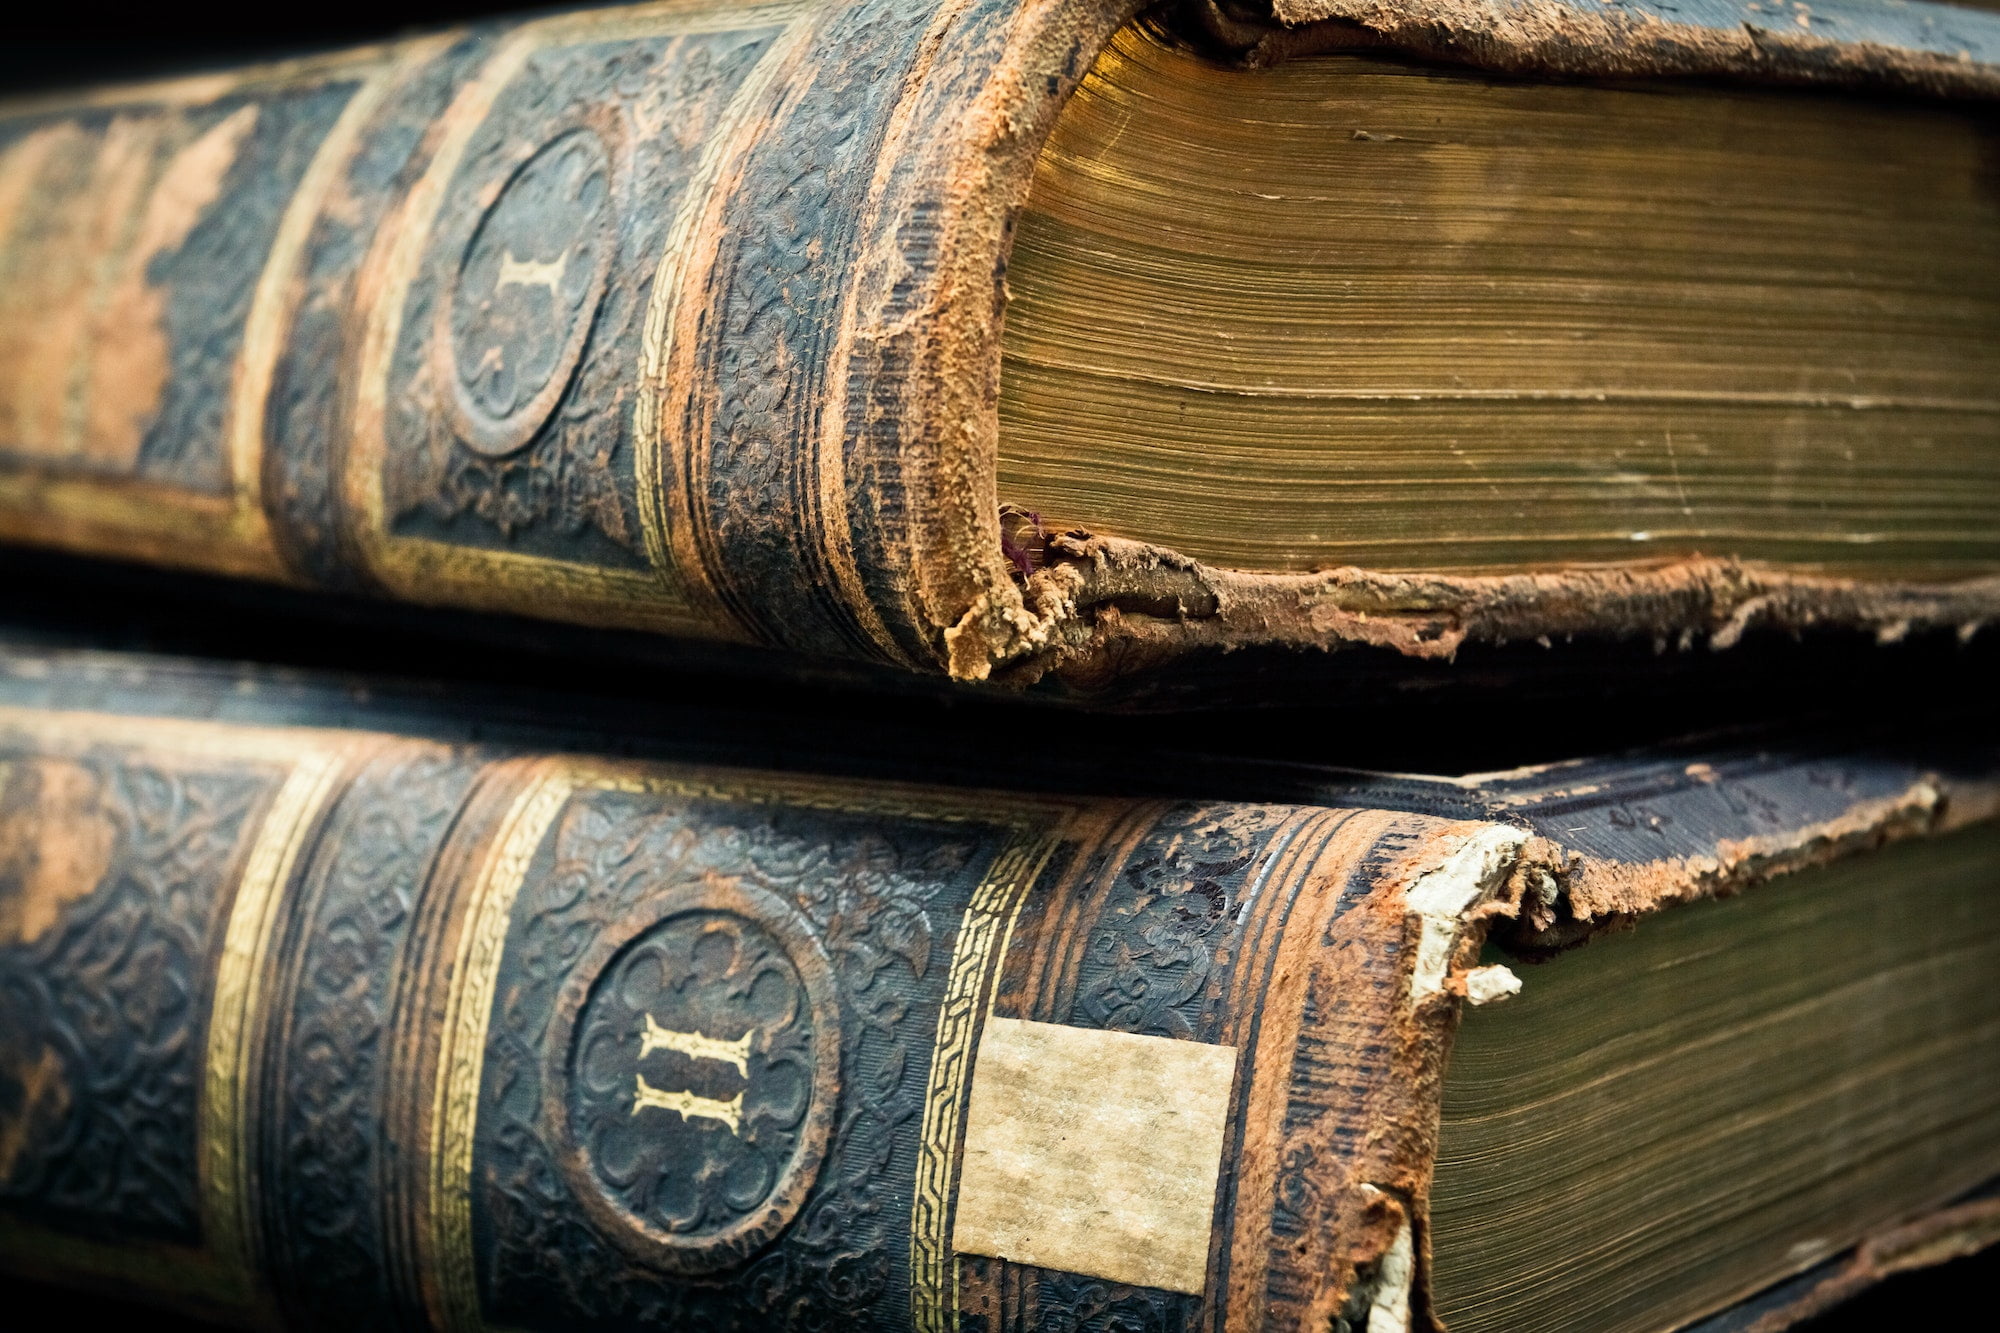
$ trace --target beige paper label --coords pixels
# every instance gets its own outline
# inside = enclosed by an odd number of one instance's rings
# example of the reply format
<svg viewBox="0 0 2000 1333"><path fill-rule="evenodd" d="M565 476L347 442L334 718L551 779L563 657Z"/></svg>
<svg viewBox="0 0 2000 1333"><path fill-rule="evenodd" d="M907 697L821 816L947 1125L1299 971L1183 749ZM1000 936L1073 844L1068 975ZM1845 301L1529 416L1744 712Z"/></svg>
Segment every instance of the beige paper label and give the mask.
<svg viewBox="0 0 2000 1333"><path fill-rule="evenodd" d="M1198 1296L1204 1287L1225 1127L1237 1053L1230 1047L994 1017L984 1026L973 1076L954 1232L956 1250Z"/></svg>

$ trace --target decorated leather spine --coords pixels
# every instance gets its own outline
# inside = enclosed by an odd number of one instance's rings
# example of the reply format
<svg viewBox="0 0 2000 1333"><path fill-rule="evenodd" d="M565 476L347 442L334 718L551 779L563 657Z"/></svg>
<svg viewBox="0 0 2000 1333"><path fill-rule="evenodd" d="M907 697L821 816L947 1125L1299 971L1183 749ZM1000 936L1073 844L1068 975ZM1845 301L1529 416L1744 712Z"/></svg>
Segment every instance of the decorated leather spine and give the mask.
<svg viewBox="0 0 2000 1333"><path fill-rule="evenodd" d="M1410 926L1397 900L1412 875L1492 836L1490 825L1371 811L1037 797L523 754L390 735L7 706L0 715L0 1266L37 1278L120 1287L237 1322L305 1327L1052 1330L1115 1314L1150 1328L1316 1328L1376 1282L1380 1258L1420 1216L1440 1033L1456 1000L1440 991L1410 1009ZM1082 1130L1089 1150L1022 1166L1008 1154ZM1022 1190L1056 1201L1017 1216Z"/></svg>
<svg viewBox="0 0 2000 1333"><path fill-rule="evenodd" d="M280 65L11 105L0 117L0 537L295 584L721 639L972 678L1102 680L1200 648L1361 645L1443 659L1465 643L1612 633L1731 642L1751 625L1862 627L1889 634L1992 619L2000 583L1867 584L1708 560L1526 576L1244 575L1108 536L1074 535L1024 582L1003 554L995 476L999 347L1011 229L1056 113L1137 0L784 0L728 6L693 0L490 24ZM1555 1L1553 26L1515 23L1507 6L1407 4L1185 7L1181 35L1252 60L1341 45L1386 46L1523 74L1731 77L1985 99L1999 89L2000 18L1943 5L1851 5L1805 32L1766 33L1756 12Z"/></svg>
<svg viewBox="0 0 2000 1333"><path fill-rule="evenodd" d="M524 751L451 739L450 713L300 680L126 657L0 650L0 1271L156 1299L239 1324L296 1328L856 1330L1052 1333L1095 1327L1222 1333L1429 1329L1427 1203L1443 1068L1462 1004L1505 978L1471 975L1489 928L1553 949L1668 906L2000 814L1994 757L1752 751L1548 767L1455 782L1352 778L1300 804L1169 801L1000 792ZM1991 1197L1864 1243L1770 1296L1772 1328L1884 1272L1989 1234L2000 1207Z"/></svg>

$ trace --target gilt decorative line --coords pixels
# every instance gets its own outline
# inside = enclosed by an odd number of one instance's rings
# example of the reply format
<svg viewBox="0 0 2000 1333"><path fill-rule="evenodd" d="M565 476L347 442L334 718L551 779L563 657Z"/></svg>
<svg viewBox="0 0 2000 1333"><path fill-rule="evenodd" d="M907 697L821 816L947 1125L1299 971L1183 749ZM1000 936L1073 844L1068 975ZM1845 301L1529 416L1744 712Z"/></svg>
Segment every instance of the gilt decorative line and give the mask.
<svg viewBox="0 0 2000 1333"><path fill-rule="evenodd" d="M277 558L263 505L263 464L268 446L265 434L269 398L286 337L306 284L298 270L316 220L362 138L364 128L401 77L438 53L446 43L440 38L411 42L387 65L374 71L352 97L315 155L286 208L252 297L230 401L227 445L234 504L232 520L238 538L263 561ZM172 507L161 506L163 514L174 515Z"/></svg>
<svg viewBox="0 0 2000 1333"><path fill-rule="evenodd" d="M911 1214L911 1316L915 1333L954 1333L958 1325L955 1259L950 1248L950 1201L956 1181L957 1152L974 1040L992 1001L991 991L1023 902L1057 845L1043 831L1020 831L1002 848L971 898L960 924L938 1022L925 1102Z"/></svg>
<svg viewBox="0 0 2000 1333"><path fill-rule="evenodd" d="M428 1210L433 1263L438 1274L443 1327L452 1331L481 1327L478 1283L470 1221L473 1144L488 1028L500 961L514 905L533 857L555 819L578 785L579 774L561 769L532 779L511 805L474 885L453 968L434 1104L431 1187Z"/></svg>
<svg viewBox="0 0 2000 1333"><path fill-rule="evenodd" d="M688 1090L665 1091L651 1086L642 1075L635 1075L635 1095L632 1113L635 1117L644 1109L659 1109L679 1114L684 1120L705 1119L722 1123L734 1135L741 1136L740 1126L744 1097L742 1091L728 1101L700 1096Z"/></svg>
<svg viewBox="0 0 2000 1333"><path fill-rule="evenodd" d="M710 591L698 610L693 599L703 588L701 571L678 560L669 534L686 531L692 484L671 456L670 423L678 418L664 400L671 391L675 330L688 283L707 281L707 275L691 269L701 233L727 170L742 160L752 136L761 128L755 113L782 71L788 69L812 25L795 21L804 8L787 5L767 11L786 29L748 72L722 108L683 191L652 279L641 337L641 387L633 406L638 511L653 581L693 614L710 618L726 614Z"/></svg>
<svg viewBox="0 0 2000 1333"><path fill-rule="evenodd" d="M256 1081L251 1058L262 1002L263 963L285 885L291 877L315 818L339 788L344 766L338 751L315 751L300 757L279 789L257 833L230 910L211 1009L202 1094L204 1225L212 1250L238 1274L246 1292L255 1282L248 1180L249 1091Z"/></svg>
<svg viewBox="0 0 2000 1333"><path fill-rule="evenodd" d="M651 1015L646 1014L641 1035L640 1059L657 1051L669 1051L685 1055L691 1059L729 1063L744 1077L748 1077L748 1061L756 1034L755 1028L733 1041L709 1037L698 1031L688 1032L660 1027Z"/></svg>

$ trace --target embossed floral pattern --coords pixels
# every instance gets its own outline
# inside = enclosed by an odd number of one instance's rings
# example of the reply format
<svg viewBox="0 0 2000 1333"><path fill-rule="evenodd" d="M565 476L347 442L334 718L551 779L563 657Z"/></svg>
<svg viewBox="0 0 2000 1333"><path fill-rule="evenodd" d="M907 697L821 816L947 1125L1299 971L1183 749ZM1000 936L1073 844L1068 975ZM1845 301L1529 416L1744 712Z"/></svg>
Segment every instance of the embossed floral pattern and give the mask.
<svg viewBox="0 0 2000 1333"><path fill-rule="evenodd" d="M953 921L968 892L978 833L944 836L933 826L884 819L701 804L663 807L658 797L596 792L576 798L558 822L544 873L532 874L517 903L488 1050L478 1169L492 1241L485 1265L494 1306L508 1321L535 1324L538 1318L711 1329L866 1327L890 1291L905 1220L898 1215L896 1167L921 1108L929 1029L910 1018L924 979L939 967L937 905L949 893ZM688 1282L635 1265L603 1237L578 1226L541 1108L550 1007L601 926L644 901L719 878L767 893L798 912L832 962L841 1016L839 1100L833 1145L798 1216L766 1250L711 1284ZM726 1080L692 1090L713 1098L730 1095L738 1083Z"/></svg>
<svg viewBox="0 0 2000 1333"><path fill-rule="evenodd" d="M183 771L145 763L131 755L103 755L76 764L88 785L88 796L69 802L64 816L100 819L113 831L108 855L93 888L65 905L41 933L0 946L0 1093L21 1097L23 1108L9 1113L0 1196L11 1208L64 1230L191 1241L199 1239L196 1130L206 969L246 824L273 778L253 771ZM35 802L59 760L25 760L12 767L3 800ZM0 882L0 895L22 895L24 885Z"/></svg>

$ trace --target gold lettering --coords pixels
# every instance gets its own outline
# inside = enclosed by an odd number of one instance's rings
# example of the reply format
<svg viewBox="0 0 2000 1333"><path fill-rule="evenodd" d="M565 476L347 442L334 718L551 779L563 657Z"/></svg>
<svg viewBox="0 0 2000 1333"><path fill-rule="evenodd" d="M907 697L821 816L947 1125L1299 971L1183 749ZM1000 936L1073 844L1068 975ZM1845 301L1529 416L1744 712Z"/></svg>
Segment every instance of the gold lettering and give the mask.
<svg viewBox="0 0 2000 1333"><path fill-rule="evenodd" d="M687 1032L663 1028L647 1013L641 1037L640 1059L658 1050L674 1051L696 1060L706 1060L730 1063L747 1079L748 1060L756 1033L754 1028L735 1041L711 1038L697 1031Z"/></svg>
<svg viewBox="0 0 2000 1333"><path fill-rule="evenodd" d="M519 260L509 251L503 253L495 286L496 293L510 286L541 287L546 289L552 302L559 300L561 283L565 273L569 253L565 251L550 261Z"/></svg>
<svg viewBox="0 0 2000 1333"><path fill-rule="evenodd" d="M733 1135L740 1135L740 1121L744 1095L740 1092L728 1101L703 1097L686 1090L665 1091L652 1087L642 1075L635 1075L634 1115L649 1107L677 1113L687 1122L698 1118L716 1121L725 1125Z"/></svg>

